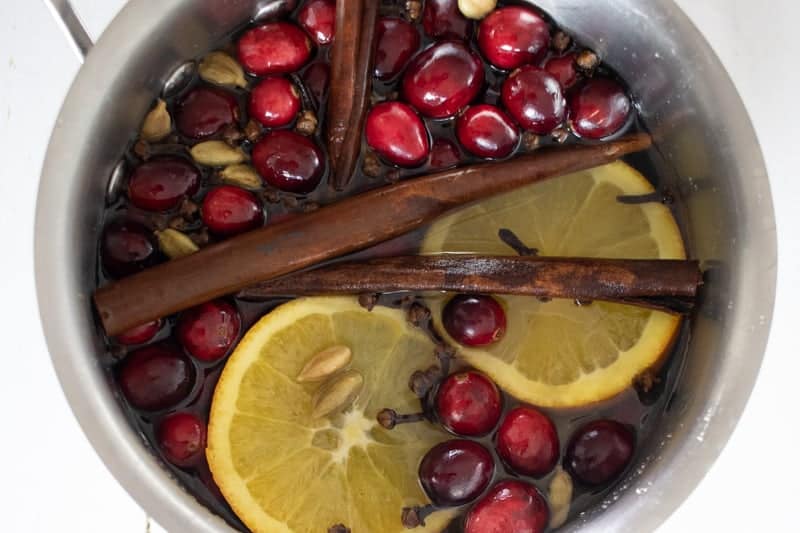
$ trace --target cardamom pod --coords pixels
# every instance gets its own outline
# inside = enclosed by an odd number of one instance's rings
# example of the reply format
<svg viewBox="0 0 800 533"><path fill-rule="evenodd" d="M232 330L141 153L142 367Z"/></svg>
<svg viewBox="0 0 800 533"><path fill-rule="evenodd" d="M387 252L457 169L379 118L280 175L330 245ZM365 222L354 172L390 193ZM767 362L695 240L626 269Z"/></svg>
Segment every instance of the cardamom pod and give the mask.
<svg viewBox="0 0 800 533"><path fill-rule="evenodd" d="M164 139L171 133L172 127L172 120L168 111L165 100L159 99L154 107L146 116L141 129L140 137L147 142L158 142Z"/></svg>
<svg viewBox="0 0 800 533"><path fill-rule="evenodd" d="M312 414L313 418L321 418L336 413L340 412L350 407L357 398L363 388L364 378L359 372L351 370L335 377L332 381L324 385L318 390L313 399Z"/></svg>
<svg viewBox="0 0 800 533"><path fill-rule="evenodd" d="M497 0L458 0L458 8L464 16L471 19L480 20L494 10L497 4Z"/></svg>
<svg viewBox="0 0 800 533"><path fill-rule="evenodd" d="M245 161L247 157L241 148L233 147L222 141L206 141L193 146L190 151L193 158L197 163L214 167L222 167L239 164Z"/></svg>
<svg viewBox="0 0 800 533"><path fill-rule="evenodd" d="M198 71L201 78L206 81L221 85L236 86L243 88L247 88L247 82L241 65L232 57L224 52L216 51L210 53L201 60Z"/></svg>
<svg viewBox="0 0 800 533"><path fill-rule="evenodd" d="M258 190L262 188L262 180L260 176L252 166L245 164L230 165L220 172L220 177L227 183L251 190Z"/></svg>
<svg viewBox="0 0 800 533"><path fill-rule="evenodd" d="M194 243L190 237L181 232L171 228L168 228L164 230L155 232L161 251L171 259L177 259L194 253L198 251L199 247Z"/></svg>
<svg viewBox="0 0 800 533"><path fill-rule="evenodd" d="M337 345L324 350L315 355L307 362L299 373L296 379L299 382L315 382L324 380L346 367L352 359L352 352L349 347L342 345Z"/></svg>
<svg viewBox="0 0 800 533"><path fill-rule="evenodd" d="M550 482L548 493L548 499L550 506L550 518L549 527L553 529L558 528L566 522L569 514L573 492L573 482L571 476L559 466Z"/></svg>

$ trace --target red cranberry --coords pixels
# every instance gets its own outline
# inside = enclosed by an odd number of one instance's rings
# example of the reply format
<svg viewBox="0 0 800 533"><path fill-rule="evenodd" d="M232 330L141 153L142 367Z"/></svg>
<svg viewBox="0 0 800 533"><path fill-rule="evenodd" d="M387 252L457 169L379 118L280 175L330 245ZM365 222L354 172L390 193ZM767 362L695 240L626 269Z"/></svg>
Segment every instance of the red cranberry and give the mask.
<svg viewBox="0 0 800 533"><path fill-rule="evenodd" d="M541 135L549 134L564 122L566 114L566 102L560 85L557 79L547 72L535 66L524 66L511 74L502 86L501 97L504 105L514 119L525 129Z"/></svg>
<svg viewBox="0 0 800 533"><path fill-rule="evenodd" d="M306 194L311 192L317 187L324 173L324 157L320 149L310 139L290 131L274 131L267 135L253 148L253 163L264 180L270 185L284 191L300 194Z"/></svg>
<svg viewBox="0 0 800 533"><path fill-rule="evenodd" d="M402 82L402 91L406 100L424 115L433 118L443 118L453 116L469 104L479 93L484 82L484 71L482 63L477 54L460 41L446 41L430 47L414 58L407 69Z"/></svg>
<svg viewBox="0 0 800 533"><path fill-rule="evenodd" d="M461 160L461 154L459 148L451 140L440 138L434 141L431 149L430 164L431 170L442 170L456 166Z"/></svg>
<svg viewBox="0 0 800 533"><path fill-rule="evenodd" d="M539 478L544 476L554 468L559 458L559 441L555 426L548 417L536 409L529 407L518 407L509 412L502 423L497 434L497 449L498 453L508 466L517 473Z"/></svg>
<svg viewBox="0 0 800 533"><path fill-rule="evenodd" d="M384 17L379 20L377 31L378 39L375 60L374 75L381 80L388 80L399 74L419 47L420 43L420 36L416 28L403 19L391 17Z"/></svg>
<svg viewBox="0 0 800 533"><path fill-rule="evenodd" d="M444 309L442 319L444 327L450 336L460 344L467 346L485 346L496 342L502 338L506 329L506 319L505 312L500 304L493 297L478 295L459 295L450 300Z"/></svg>
<svg viewBox="0 0 800 533"><path fill-rule="evenodd" d="M490 432L496 425L500 417L502 409L502 398L496 385L487 376L475 371L468 371L451 375L441 384L436 396L436 410L440 423L450 431L456 434L464 436L481 436Z"/></svg>
<svg viewBox="0 0 800 533"><path fill-rule="evenodd" d="M336 7L335 0L309 0L300 11L297 19L299 23L312 37L317 44L322 45L326 45L331 43L335 35L335 27Z"/></svg>
<svg viewBox="0 0 800 533"><path fill-rule="evenodd" d="M293 24L285 22L270 22L247 31L238 42L238 56L244 68L252 74L260 76L279 73L289 73L299 70L310 58L312 45L305 32Z"/></svg>
<svg viewBox="0 0 800 533"><path fill-rule="evenodd" d="M578 72L575 63L575 53L550 58L544 65L544 69L558 80L561 86L565 90L571 88L578 80Z"/></svg>
<svg viewBox="0 0 800 533"><path fill-rule="evenodd" d="M162 320L155 320L139 326L135 327L116 337L118 343L129 346L143 344L151 340L160 330L162 326Z"/></svg>
<svg viewBox="0 0 800 533"><path fill-rule="evenodd" d="M539 62L547 52L550 40L550 30L545 20L533 10L518 6L510 6L497 9L487 16L479 25L478 42L480 49L486 59L495 66L502 69L514 69L526 64Z"/></svg>
<svg viewBox="0 0 800 533"><path fill-rule="evenodd" d="M262 225L264 218L262 208L257 198L254 194L238 187L225 185L214 188L208 192L202 204L201 212L203 221L213 233L220 235L233 235L254 229Z"/></svg>
<svg viewBox="0 0 800 533"><path fill-rule="evenodd" d="M427 35L436 39L457 39L466 40L471 36L472 30L472 23L468 18L464 17L458 7L458 0L426 0L423 15L423 26Z"/></svg>
<svg viewBox="0 0 800 533"><path fill-rule="evenodd" d="M168 156L156 158L142 164L135 169L129 180L128 195L132 203L137 207L150 211L164 211L177 207L185 197L195 194L199 188L200 172L189 162L181 158Z"/></svg>
<svg viewBox="0 0 800 533"><path fill-rule="evenodd" d="M130 221L110 223L104 231L101 248L103 264L107 273L113 277L123 277L142 270L158 262L158 246L152 233L144 226L138 223Z"/></svg>
<svg viewBox="0 0 800 533"><path fill-rule="evenodd" d="M156 435L159 448L167 461L180 467L189 467L194 466L203 461L206 442L206 425L193 414L182 412L171 415L162 420L158 427Z"/></svg>
<svg viewBox="0 0 800 533"><path fill-rule="evenodd" d="M479 443L466 440L451 440L436 445L423 457L419 469L419 479L424 490L434 504L440 506L456 506L465 504L477 498L488 486L494 473L494 461L489 451Z"/></svg>
<svg viewBox="0 0 800 533"><path fill-rule="evenodd" d="M519 141L519 134L516 126L508 115L495 106L487 104L480 104L468 108L459 118L456 124L456 133L461 145L474 155L485 158L504 158L513 152Z"/></svg>
<svg viewBox="0 0 800 533"><path fill-rule="evenodd" d="M328 89L330 77L330 66L324 62L316 62L309 66L303 74L303 80L306 87L313 97L318 106L320 105Z"/></svg>
<svg viewBox="0 0 800 533"><path fill-rule="evenodd" d="M194 384L195 374L192 364L186 357L173 348L163 345L155 345L139 349L128 356L124 362L118 378L121 390L130 404L136 408L151 411L161 410L175 405L188 396Z"/></svg>
<svg viewBox="0 0 800 533"><path fill-rule="evenodd" d="M594 487L608 484L620 475L630 463L633 455L634 447L634 433L630 428L618 422L610 420L598 420L587 424L578 429L572 436L566 452L566 466L575 477L579 481L585 485Z"/></svg>
<svg viewBox="0 0 800 533"><path fill-rule="evenodd" d="M292 83L283 77L269 77L259 82L251 92L249 103L249 112L252 118L256 120L266 127L274 128L284 126L292 122L300 111L301 107L300 95Z"/></svg>
<svg viewBox="0 0 800 533"><path fill-rule="evenodd" d="M180 318L178 325L178 336L181 343L188 353L198 359L207 362L215 361L226 355L240 332L241 320L237 310L231 305L223 301L215 301L202 304L185 312Z"/></svg>
<svg viewBox="0 0 800 533"><path fill-rule="evenodd" d="M210 137L218 133L228 126L233 124L237 121L239 112L238 103L236 97L227 91L218 88L206 87L198 87L186 95L181 101L178 107L176 117L176 124L178 129L183 135L198 140Z"/></svg>
<svg viewBox="0 0 800 533"><path fill-rule="evenodd" d="M549 521L549 512L547 504L542 496L534 486L524 482L513 480L506 480L495 485L486 496L479 501L467 514L464 530L465 533L540 533L544 531Z"/></svg>
<svg viewBox="0 0 800 533"><path fill-rule="evenodd" d="M586 139L599 140L610 136L618 132L627 124L632 111L632 103L623 87L613 80L596 78L588 81L571 95L569 106L569 115L571 127L575 134Z"/></svg>
<svg viewBox="0 0 800 533"><path fill-rule="evenodd" d="M425 162L430 151L430 147L427 130L422 120L410 106L400 102L393 101L380 103L371 109L366 119L365 134L368 145L389 162L399 166L410 167L418 166Z"/></svg>

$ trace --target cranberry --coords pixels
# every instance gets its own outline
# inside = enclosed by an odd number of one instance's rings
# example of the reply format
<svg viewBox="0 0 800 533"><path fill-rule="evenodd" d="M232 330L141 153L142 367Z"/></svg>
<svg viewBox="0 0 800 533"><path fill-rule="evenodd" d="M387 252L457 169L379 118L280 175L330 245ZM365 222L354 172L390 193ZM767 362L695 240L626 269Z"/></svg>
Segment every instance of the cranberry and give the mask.
<svg viewBox="0 0 800 533"><path fill-rule="evenodd" d="M483 65L477 54L461 41L447 41L433 45L414 58L407 69L402 81L402 91L406 100L424 115L433 118L443 118L453 116L464 108L479 94L485 79Z"/></svg>
<svg viewBox="0 0 800 533"><path fill-rule="evenodd" d="M495 485L486 496L476 503L467 515L464 529L464 533L540 533L544 531L549 521L549 512L547 504L535 486L521 481L511 480L506 480Z"/></svg>
<svg viewBox="0 0 800 533"><path fill-rule="evenodd" d="M224 356L233 344L240 332L241 320L237 310L231 305L223 301L214 301L202 304L185 312L180 318L178 325L178 336L182 345L189 354L200 360L207 362L215 361Z"/></svg>
<svg viewBox="0 0 800 533"><path fill-rule="evenodd" d="M177 207L185 197L195 194L199 188L200 174L197 168L187 161L177 157L167 156L153 159L140 165L134 171L129 180L128 195L132 203L137 207L150 211L164 211Z"/></svg>
<svg viewBox="0 0 800 533"><path fill-rule="evenodd" d="M435 140L431 149L430 163L431 170L442 170L456 166L461 160L461 154L459 148L451 140L440 138Z"/></svg>
<svg viewBox="0 0 800 533"><path fill-rule="evenodd" d="M261 225L264 218L262 208L257 198L254 194L238 187L225 185L214 188L208 192L202 204L201 212L203 221L213 233L220 235L233 235L254 229Z"/></svg>
<svg viewBox="0 0 800 533"><path fill-rule="evenodd" d="M509 412L502 423L497 434L497 450L499 455L515 472L537 478L544 476L554 468L559 458L559 441L555 426L548 417L536 409L529 407L518 407Z"/></svg>
<svg viewBox="0 0 800 533"><path fill-rule="evenodd" d="M475 371L467 371L451 375L440 385L436 397L436 410L439 420L449 431L462 436L481 436L490 432L496 425L500 417L502 409L502 398L496 385L487 376Z"/></svg>
<svg viewBox="0 0 800 533"><path fill-rule="evenodd" d="M575 54L571 53L566 55L553 57L548 60L544 65L544 69L558 80L561 86L565 90L571 88L578 80L578 73L575 62Z"/></svg>
<svg viewBox="0 0 800 533"><path fill-rule="evenodd" d="M176 124L178 129L183 135L198 140L210 137L218 133L228 126L233 124L237 121L239 112L238 103L236 97L223 89L208 87L198 87L190 92L183 98L178 106L176 117Z"/></svg>
<svg viewBox="0 0 800 533"><path fill-rule="evenodd" d="M335 29L336 7L335 0L309 0L300 11L297 18L299 23L312 37L317 44L322 45L326 45L331 43L335 35Z"/></svg>
<svg viewBox="0 0 800 533"><path fill-rule="evenodd" d="M630 428L618 422L610 420L597 420L584 425L573 434L566 452L566 466L579 482L589 486L602 486L608 484L621 474L631 462L634 449L634 433Z"/></svg>
<svg viewBox="0 0 800 533"><path fill-rule="evenodd" d="M493 297L485 296L459 295L450 300L444 309L442 319L444 327L450 336L459 343L466 346L482 346L494 343L501 339L506 329L506 319L505 312L500 304Z"/></svg>
<svg viewBox="0 0 800 533"><path fill-rule="evenodd" d="M306 87L313 97L318 106L320 105L328 89L330 78L330 66L324 62L316 62L309 66L303 74L303 80Z"/></svg>
<svg viewBox="0 0 800 533"><path fill-rule="evenodd" d="M378 40L375 58L374 75L381 80L388 80L399 74L419 47L420 43L420 36L416 28L403 19L392 17L384 17L379 20L377 31Z"/></svg>
<svg viewBox="0 0 800 533"><path fill-rule="evenodd" d="M165 345L153 345L135 351L124 361L118 377L121 390L130 404L137 408L150 411L161 410L175 405L188 396L194 384L195 374L192 364L186 357L173 348Z"/></svg>
<svg viewBox="0 0 800 533"><path fill-rule="evenodd" d="M470 20L463 16L458 7L458 0L426 0L423 15L423 26L426 34L435 39L457 39L466 40L471 36L472 30L472 24Z"/></svg>
<svg viewBox="0 0 800 533"><path fill-rule="evenodd" d="M380 103L371 109L366 119L365 134L368 145L389 162L403 167L413 167L418 166L425 162L430 151L430 145L427 130L422 120L410 106L400 102L393 101Z"/></svg>
<svg viewBox="0 0 800 533"><path fill-rule="evenodd" d="M549 73L535 66L524 66L511 74L502 86L501 97L504 105L515 120L525 129L541 135L549 134L564 122L566 114L566 102L559 81Z"/></svg>
<svg viewBox="0 0 800 533"><path fill-rule="evenodd" d="M206 442L206 426L199 418L192 414L183 412L170 415L162 420L157 429L156 436L159 448L167 461L180 467L189 467L194 466L203 461Z"/></svg>
<svg viewBox="0 0 800 533"><path fill-rule="evenodd" d="M279 73L290 73L298 70L310 59L312 46L309 39L302 29L288 22L270 22L249 30L242 36L238 43L238 56L242 64L250 73L260 76Z"/></svg>
<svg viewBox="0 0 800 533"><path fill-rule="evenodd" d="M474 155L485 158L502 158L512 154L519 141L519 134L515 124L507 114L495 106L487 104L480 104L468 108L459 118L456 124L456 133L461 145Z"/></svg>
<svg viewBox="0 0 800 533"><path fill-rule="evenodd" d="M301 107L300 95L294 85L288 80L282 77L268 77L257 84L251 93L249 103L249 112L252 117L266 127L274 128L284 126L292 122L300 111Z"/></svg>
<svg viewBox="0 0 800 533"><path fill-rule="evenodd" d="M123 277L144 269L156 263L159 257L158 246L152 233L144 226L138 223L129 221L111 223L106 228L103 235L101 250L103 264L107 273L113 277Z"/></svg>
<svg viewBox="0 0 800 533"><path fill-rule="evenodd" d="M545 20L533 10L518 6L510 6L497 9L487 16L480 24L478 34L478 41L479 47L485 58L496 67L503 69L514 69L526 64L539 62L547 52L550 40L550 30Z"/></svg>
<svg viewBox="0 0 800 533"><path fill-rule="evenodd" d="M613 80L598 78L587 81L572 94L569 104L569 116L571 127L575 134L586 139L599 140L610 136L618 132L627 124L633 108L631 101L623 87Z"/></svg>
<svg viewBox="0 0 800 533"><path fill-rule="evenodd" d="M320 149L310 139L290 131L275 131L265 136L253 149L253 163L264 180L270 185L284 191L301 194L309 193L317 187L324 173L324 156Z"/></svg>
<svg viewBox="0 0 800 533"><path fill-rule="evenodd" d="M419 479L424 490L434 504L440 506L457 506L470 502L479 496L488 486L494 473L494 462L491 454L483 445L467 440L450 440L436 445L423 457L419 469Z"/></svg>
<svg viewBox="0 0 800 533"><path fill-rule="evenodd" d="M143 344L151 340L158 333L162 326L162 320L155 320L139 326L132 328L124 333L115 337L118 343L129 346Z"/></svg>

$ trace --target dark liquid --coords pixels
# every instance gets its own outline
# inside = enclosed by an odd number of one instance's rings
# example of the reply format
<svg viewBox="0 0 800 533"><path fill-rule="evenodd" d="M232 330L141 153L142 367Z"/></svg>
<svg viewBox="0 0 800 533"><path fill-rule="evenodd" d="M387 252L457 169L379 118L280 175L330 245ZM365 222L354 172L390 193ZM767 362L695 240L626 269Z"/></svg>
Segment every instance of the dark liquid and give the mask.
<svg viewBox="0 0 800 533"><path fill-rule="evenodd" d="M556 425L563 453L574 430L590 420L608 417L636 428L637 454L647 447L679 379L689 338L688 323L684 322L676 345L659 372L660 382L652 392L643 395L631 388L616 398L601 404L575 410L545 410ZM120 401L130 420L158 455L154 429L163 417L175 411L189 411L207 421L214 388L226 360L206 364L191 357L198 379L191 394L181 403L161 412L142 412L130 407L120 393ZM363 174L359 162L357 175L344 193L335 193L323 183L313 194L302 197L280 192L278 203L264 201L267 223L274 223L290 216L301 214L308 203L326 204L358 192L385 185L387 181L427 174L432 170L429 165L410 170L384 166L384 178L370 178ZM164 461L164 465L197 499L239 530L247 531L226 503L213 481L207 465L192 469L181 469ZM415 253L426 230L422 229L342 259L364 258ZM120 217L137 220L152 228L162 225L178 212L154 214L135 208L123 197L108 208L105 215L105 224ZM657 188L669 182L669 170L656 149L627 159L629 163L651 179ZM326 103L325 99L317 105L302 83L303 72L315 62L328 62L330 47L319 47L309 65L290 78L303 90L304 109L314 109L321 120L319 131L323 131ZM614 487L588 491L576 484L570 514L571 519L601 503ZM287 299L256 303L234 300L242 316L242 331L246 331L256 320ZM505 75L487 64L484 103L498 104L500 84ZM424 119L433 138L446 138L457 144L452 119L443 120ZM126 351L107 338L109 350L103 361L113 385L117 366ZM193 198L198 203L216 182L208 169L200 167L204 174L201 189ZM375 83L374 96L381 100L395 91L399 78L389 83ZM165 326L150 343L171 339L176 319L174 315L165 320ZM202 82L196 78L178 94L168 100L171 111L183 95ZM170 153L189 158L184 150L174 144L165 148L155 147L157 153ZM524 479L533 483L546 495L552 473L540 480ZM132 168L142 161L133 153L133 141L125 157ZM495 454L497 479L511 477ZM384 1L384 14L394 14L401 3ZM454 521L447 532L463 531L463 515ZM102 266L98 264L98 287L108 282ZM461 166L480 161L462 151ZM236 89L243 110L247 109L247 92ZM381 304L396 305L397 295L382 297ZM643 130L644 126L635 120L625 132ZM179 136L174 141L182 145L192 145L195 141ZM228 42L219 43L218 49L224 49L242 32L236 32ZM505 395L505 410L519 403ZM418 26L423 38L422 50L432 43ZM671 205L680 223L680 203ZM318 133L314 138L318 146L324 147L323 137ZM202 229L202 221L198 220L188 231ZM495 450L489 437L482 440L488 449ZM600 75L615 77L613 73L600 67ZM542 137L543 145L555 143L549 137ZM251 143L245 142L242 147L248 152L252 149ZM636 455L631 464L638 465L642 458ZM247 118L243 115L239 126L244 126ZM566 142L573 143L578 139L571 138ZM470 44L476 48L474 36ZM525 149L520 145L517 154Z"/></svg>

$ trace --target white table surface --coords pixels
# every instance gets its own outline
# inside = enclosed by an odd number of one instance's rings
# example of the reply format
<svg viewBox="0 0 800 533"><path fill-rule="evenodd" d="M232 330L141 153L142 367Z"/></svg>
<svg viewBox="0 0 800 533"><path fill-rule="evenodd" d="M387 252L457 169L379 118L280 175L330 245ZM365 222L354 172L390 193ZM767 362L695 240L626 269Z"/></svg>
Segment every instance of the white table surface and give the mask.
<svg viewBox="0 0 800 533"><path fill-rule="evenodd" d="M79 64L40 0L0 0L0 225L2 253L0 264L0 411L4 413L0 435L0 506L3 532L144 533L147 517L105 469L75 422L53 373L38 321L33 278L32 229L38 178L48 137L63 98ZM796 58L800 57L796 22L800 14L800 4L792 0L678 0L713 45L736 82L754 120L767 159L777 211L780 245L779 294L769 347L759 381L742 420L724 453L689 500L659 531L663 533L684 533L704 530L798 532L795 488L800 471L796 448L800 441L796 412L800 353L792 301L800 300L800 237L800 210L796 204L800 196L800 160L796 129L800 80ZM92 35L98 36L125 0L74 0Z"/></svg>

